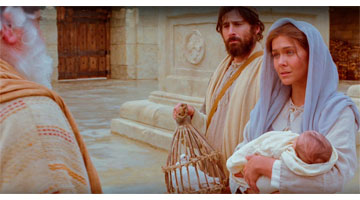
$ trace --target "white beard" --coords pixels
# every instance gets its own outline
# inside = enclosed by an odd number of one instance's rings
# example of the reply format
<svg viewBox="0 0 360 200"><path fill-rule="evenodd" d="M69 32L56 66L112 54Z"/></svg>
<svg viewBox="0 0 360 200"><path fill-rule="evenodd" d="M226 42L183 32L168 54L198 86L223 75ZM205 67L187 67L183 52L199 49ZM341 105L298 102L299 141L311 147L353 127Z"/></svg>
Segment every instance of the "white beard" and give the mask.
<svg viewBox="0 0 360 200"><path fill-rule="evenodd" d="M51 76L53 71L52 62L52 58L47 54L46 50L46 46L39 34L31 19L27 19L22 25L21 27L24 31L23 37L21 39L22 47L21 51L18 50L8 45L6 48L4 44L2 49L0 46L0 54L1 58L7 61L15 67L17 71L27 78L28 80L36 82L45 86L51 89ZM24 11L21 13L17 12L12 14L13 18L21 17L21 14L25 15Z"/></svg>
<svg viewBox="0 0 360 200"><path fill-rule="evenodd" d="M37 45L31 45L23 55L19 56L16 63L14 64L16 69L29 80L36 82L45 86L50 89L52 88L51 83L51 76L53 71L52 64L52 58L47 54L45 45L42 41L35 44Z"/></svg>

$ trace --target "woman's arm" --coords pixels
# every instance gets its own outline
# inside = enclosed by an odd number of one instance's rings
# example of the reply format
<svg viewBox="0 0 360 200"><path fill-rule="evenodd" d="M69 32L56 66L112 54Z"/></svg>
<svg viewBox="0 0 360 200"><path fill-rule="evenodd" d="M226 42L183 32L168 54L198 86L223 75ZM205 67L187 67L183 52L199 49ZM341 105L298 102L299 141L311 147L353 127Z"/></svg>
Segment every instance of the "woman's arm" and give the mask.
<svg viewBox="0 0 360 200"><path fill-rule="evenodd" d="M354 114L350 108L346 108L341 114L335 124L331 129L326 137L336 149L338 153L338 160L333 168L328 172L319 176L307 177L299 176L290 171L284 164L281 165L280 184L280 193L333 193L342 191L344 186L353 176L357 167L356 146L356 136L357 132L355 122Z"/></svg>
<svg viewBox="0 0 360 200"><path fill-rule="evenodd" d="M256 183L259 177L261 176L265 176L271 179L272 175L272 171L273 165L276 159L259 155L250 155L246 157L248 161L244 168L244 176L245 180L249 185L250 187L254 192L259 193L259 189L257 187Z"/></svg>
<svg viewBox="0 0 360 200"><path fill-rule="evenodd" d="M229 180L230 188L231 192L234 193L236 192L238 188L239 188L242 193L255 193L254 191L249 188L241 187L239 183L238 183L234 180L237 176L237 178L244 178L243 174L240 172L241 173L234 174L230 174ZM249 132L250 124L248 121L244 129L243 134L243 141L237 145L234 151L235 152L241 148L243 146L249 142L248 136ZM235 177L233 177L234 175Z"/></svg>
<svg viewBox="0 0 360 200"><path fill-rule="evenodd" d="M280 193L335 193L343 190L343 186L352 178L355 172L357 163L355 137L357 132L356 128L354 114L350 108L346 108L341 114L339 118L326 137L336 149L339 157L337 162L333 168L328 172L324 174L316 176L301 176L297 175L287 168L288 167L279 160L277 160L280 170L279 187ZM249 161L245 167L245 179L249 184L253 190L257 191L256 184L257 178L262 175L273 179L273 166L274 162L263 156L255 156L249 157ZM272 169L271 173L268 171Z"/></svg>

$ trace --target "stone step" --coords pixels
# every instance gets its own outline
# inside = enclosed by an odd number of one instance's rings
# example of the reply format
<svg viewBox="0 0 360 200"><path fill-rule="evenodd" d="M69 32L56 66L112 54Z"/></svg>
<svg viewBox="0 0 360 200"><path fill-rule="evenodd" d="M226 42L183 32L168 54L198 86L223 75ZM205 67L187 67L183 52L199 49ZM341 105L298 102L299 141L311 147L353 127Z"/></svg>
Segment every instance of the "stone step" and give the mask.
<svg viewBox="0 0 360 200"><path fill-rule="evenodd" d="M169 150L172 140L173 132L159 128L157 128L138 122L122 118L118 118L111 121L111 133L118 134L139 141L143 142L154 147L159 148L165 150Z"/></svg>
<svg viewBox="0 0 360 200"><path fill-rule="evenodd" d="M138 100L134 101L128 101L121 105L120 110L120 118L126 119L148 125L153 127L158 128L164 129L171 132L171 131L175 130L176 126L176 122L173 120L172 115L173 107L171 106L160 104L155 103L148 100Z"/></svg>

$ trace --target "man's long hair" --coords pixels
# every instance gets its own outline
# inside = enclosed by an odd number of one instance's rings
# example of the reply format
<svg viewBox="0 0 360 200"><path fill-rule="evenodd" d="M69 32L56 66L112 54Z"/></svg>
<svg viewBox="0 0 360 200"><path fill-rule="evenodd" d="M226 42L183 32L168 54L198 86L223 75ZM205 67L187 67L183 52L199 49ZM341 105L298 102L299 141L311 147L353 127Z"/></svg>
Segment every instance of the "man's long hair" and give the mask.
<svg viewBox="0 0 360 200"><path fill-rule="evenodd" d="M249 7L221 7L219 11L217 24L216 27L216 31L222 34L223 16L227 13L233 10L236 10L244 19L246 21L254 28L256 26L258 26L260 30L256 37L257 41L260 41L263 37L262 32L263 34L264 29L264 25L263 22L260 21L259 16L255 8Z"/></svg>

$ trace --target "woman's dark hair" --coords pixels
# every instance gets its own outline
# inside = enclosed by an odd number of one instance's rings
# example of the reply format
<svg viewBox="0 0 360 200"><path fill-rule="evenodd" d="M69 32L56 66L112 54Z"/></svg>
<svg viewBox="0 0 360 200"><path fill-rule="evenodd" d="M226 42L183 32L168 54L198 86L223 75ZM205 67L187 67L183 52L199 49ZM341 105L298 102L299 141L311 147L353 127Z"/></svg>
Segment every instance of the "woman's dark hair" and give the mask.
<svg viewBox="0 0 360 200"><path fill-rule="evenodd" d="M279 36L285 36L289 37L298 41L302 48L308 52L309 52L309 48L308 41L306 35L292 24L291 23L287 23L275 29L270 32L267 38L266 44L267 50L271 52L272 50L272 41Z"/></svg>
<svg viewBox="0 0 360 200"><path fill-rule="evenodd" d="M257 41L260 41L263 37L262 32L263 34L264 28L264 24L260 21L259 16L257 12L254 8L246 7L221 7L219 11L218 19L216 29L217 32L222 33L223 17L225 14L233 10L235 10L245 19L243 20L247 21L252 27L257 26L261 29L257 35Z"/></svg>

